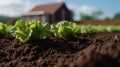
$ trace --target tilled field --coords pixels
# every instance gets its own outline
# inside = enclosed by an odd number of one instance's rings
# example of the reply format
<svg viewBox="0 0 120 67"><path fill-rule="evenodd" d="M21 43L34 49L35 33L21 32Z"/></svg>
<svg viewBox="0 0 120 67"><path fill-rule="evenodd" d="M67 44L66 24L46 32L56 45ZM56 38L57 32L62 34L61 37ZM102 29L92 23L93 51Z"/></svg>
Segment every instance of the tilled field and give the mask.
<svg viewBox="0 0 120 67"><path fill-rule="evenodd" d="M82 34L78 35L78 37L74 38L76 37L69 36L62 38L57 38L53 36L50 37L44 40L34 40L30 42L26 43L23 43L11 36L1 37L0 38L0 67L120 67L120 33L118 32L114 32L112 33L102 33L86 34Z"/></svg>
<svg viewBox="0 0 120 67"><path fill-rule="evenodd" d="M90 25L88 24L93 25L120 25L120 19L116 19L112 20L108 19L109 20L90 20L78 21L77 24L82 25Z"/></svg>

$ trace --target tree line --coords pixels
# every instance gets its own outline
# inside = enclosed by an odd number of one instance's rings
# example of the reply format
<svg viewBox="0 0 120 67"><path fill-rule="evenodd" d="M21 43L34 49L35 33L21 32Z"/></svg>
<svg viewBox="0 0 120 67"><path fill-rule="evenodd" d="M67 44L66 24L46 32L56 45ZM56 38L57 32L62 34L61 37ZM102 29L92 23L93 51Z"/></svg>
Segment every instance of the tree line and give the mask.
<svg viewBox="0 0 120 67"><path fill-rule="evenodd" d="M81 20L97 20L99 16L100 17L103 13L102 11L97 11L93 12L91 15L81 14L80 13ZM107 17L104 19L120 19L120 12L119 12L115 14L114 15L112 18Z"/></svg>
<svg viewBox="0 0 120 67"><path fill-rule="evenodd" d="M0 22L1 22L5 23L11 21L15 21L21 18L19 17L12 17L8 16L0 15Z"/></svg>

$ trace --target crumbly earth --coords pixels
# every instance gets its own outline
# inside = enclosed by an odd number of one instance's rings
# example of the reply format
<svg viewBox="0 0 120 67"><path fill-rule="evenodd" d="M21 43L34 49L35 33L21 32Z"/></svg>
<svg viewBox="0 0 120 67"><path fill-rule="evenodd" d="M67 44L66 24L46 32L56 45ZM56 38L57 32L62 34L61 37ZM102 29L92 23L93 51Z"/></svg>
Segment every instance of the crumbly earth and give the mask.
<svg viewBox="0 0 120 67"><path fill-rule="evenodd" d="M29 42L25 43L23 43L11 36L8 36L4 37L0 36L0 67L120 67L120 32L113 32L111 33L103 33L85 34L81 34L76 37L68 36L63 38L59 38L52 36L44 40L33 40Z"/></svg>

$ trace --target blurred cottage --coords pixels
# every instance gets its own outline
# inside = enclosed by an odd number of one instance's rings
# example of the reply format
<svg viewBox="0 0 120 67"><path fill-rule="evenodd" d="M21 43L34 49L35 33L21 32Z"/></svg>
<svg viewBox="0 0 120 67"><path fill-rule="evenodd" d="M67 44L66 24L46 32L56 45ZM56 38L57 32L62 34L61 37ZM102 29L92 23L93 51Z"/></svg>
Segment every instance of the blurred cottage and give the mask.
<svg viewBox="0 0 120 67"><path fill-rule="evenodd" d="M64 20L68 20L68 21L72 20L71 12L69 10L66 6L65 3L61 2L57 2L55 3L51 3L47 4L39 5L36 6L27 13L22 16L23 20L25 21L33 19L35 20L39 20L43 22L43 23L46 22L53 23L58 22Z"/></svg>

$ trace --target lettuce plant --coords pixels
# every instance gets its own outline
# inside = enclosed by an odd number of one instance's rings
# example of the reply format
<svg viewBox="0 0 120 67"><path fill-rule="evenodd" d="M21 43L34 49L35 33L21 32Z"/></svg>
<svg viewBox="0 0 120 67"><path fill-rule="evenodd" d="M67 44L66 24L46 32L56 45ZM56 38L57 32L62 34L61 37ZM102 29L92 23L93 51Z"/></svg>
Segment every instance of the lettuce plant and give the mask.
<svg viewBox="0 0 120 67"><path fill-rule="evenodd" d="M29 40L40 39L45 39L47 36L48 38L48 36L50 32L50 28L51 28L50 24L47 23L43 24L39 21L32 20L30 21L25 22L25 24L23 24L22 20L18 20L15 24L15 25L12 29L11 27L11 32L13 36L14 36L18 39L23 42L25 42Z"/></svg>
<svg viewBox="0 0 120 67"><path fill-rule="evenodd" d="M51 29L53 30L51 30L55 35L55 36L59 37L63 37L69 35L70 34L75 36L78 32L79 30L77 24L73 22L63 21L59 22L55 27L53 24Z"/></svg>
<svg viewBox="0 0 120 67"><path fill-rule="evenodd" d="M12 26L9 26L5 24L4 25L1 21L0 23L0 34L4 36L10 33L10 27Z"/></svg>

